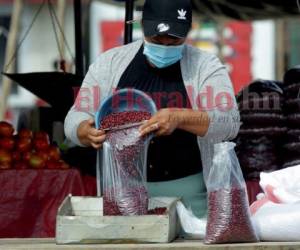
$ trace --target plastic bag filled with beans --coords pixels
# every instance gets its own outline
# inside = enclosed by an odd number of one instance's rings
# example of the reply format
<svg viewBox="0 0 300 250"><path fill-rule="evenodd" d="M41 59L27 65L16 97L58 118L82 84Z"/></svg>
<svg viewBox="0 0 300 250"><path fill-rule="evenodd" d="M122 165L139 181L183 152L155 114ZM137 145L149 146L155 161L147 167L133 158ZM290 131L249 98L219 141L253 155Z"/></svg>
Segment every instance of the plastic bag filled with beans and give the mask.
<svg viewBox="0 0 300 250"><path fill-rule="evenodd" d="M257 242L258 238L251 221L246 186L238 160L234 150L235 144L227 142L226 143L216 144L214 150L213 164L210 169L205 169L206 182L208 194L208 214L206 232L204 243L209 244L234 243Z"/></svg>
<svg viewBox="0 0 300 250"><path fill-rule="evenodd" d="M124 215L122 216L145 215L148 211L148 193L146 187L146 168L147 154L149 142L149 138L145 137L140 137L139 130L139 124L128 128L108 131L106 135L106 140L103 146L102 159L102 172L103 194L104 205L103 209L104 215L111 216ZM101 129L127 125L149 119L151 114L144 112L126 112L110 115L104 118Z"/></svg>

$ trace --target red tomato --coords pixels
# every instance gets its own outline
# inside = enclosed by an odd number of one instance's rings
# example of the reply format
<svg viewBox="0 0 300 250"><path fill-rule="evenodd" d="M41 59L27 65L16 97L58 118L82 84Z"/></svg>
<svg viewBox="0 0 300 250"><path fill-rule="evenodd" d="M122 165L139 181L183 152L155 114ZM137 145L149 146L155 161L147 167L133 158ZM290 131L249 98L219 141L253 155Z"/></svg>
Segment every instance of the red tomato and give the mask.
<svg viewBox="0 0 300 250"><path fill-rule="evenodd" d="M32 153L33 152L28 151L26 153L25 151L22 155L22 160L27 163L29 163Z"/></svg>
<svg viewBox="0 0 300 250"><path fill-rule="evenodd" d="M3 137L12 137L14 132L14 129L12 125L4 121L1 121L0 124L0 136Z"/></svg>
<svg viewBox="0 0 300 250"><path fill-rule="evenodd" d="M29 164L30 166L31 167L35 169L41 169L45 167L46 161L40 156L36 154L32 154L30 158Z"/></svg>
<svg viewBox="0 0 300 250"><path fill-rule="evenodd" d="M33 143L34 145L35 150L38 151L46 151L49 147L49 142L44 139L34 139Z"/></svg>
<svg viewBox="0 0 300 250"><path fill-rule="evenodd" d="M49 158L53 160L59 161L60 159L60 149L59 151L58 147L54 146L51 146L48 151Z"/></svg>
<svg viewBox="0 0 300 250"><path fill-rule="evenodd" d="M0 150L0 165L10 165L12 162L12 157L11 153L5 150L1 149Z"/></svg>
<svg viewBox="0 0 300 250"><path fill-rule="evenodd" d="M24 139L19 139L16 143L16 150L22 153L25 152L26 152L30 151L32 146L31 141L31 139L27 138L22 138Z"/></svg>
<svg viewBox="0 0 300 250"><path fill-rule="evenodd" d="M48 155L47 151L41 151L37 152L37 155L41 157L44 161L47 161L49 159L49 155Z"/></svg>
<svg viewBox="0 0 300 250"><path fill-rule="evenodd" d="M10 151L14 149L15 142L13 138L14 137L7 137L0 139L0 148Z"/></svg>
<svg viewBox="0 0 300 250"><path fill-rule="evenodd" d="M32 139L33 137L33 132L31 130L27 129L21 129L18 134L18 137L21 138L25 138Z"/></svg>
<svg viewBox="0 0 300 250"><path fill-rule="evenodd" d="M50 141L49 136L46 132L42 131L41 131L34 133L34 139L37 140L46 140L44 141L48 142L49 145Z"/></svg>

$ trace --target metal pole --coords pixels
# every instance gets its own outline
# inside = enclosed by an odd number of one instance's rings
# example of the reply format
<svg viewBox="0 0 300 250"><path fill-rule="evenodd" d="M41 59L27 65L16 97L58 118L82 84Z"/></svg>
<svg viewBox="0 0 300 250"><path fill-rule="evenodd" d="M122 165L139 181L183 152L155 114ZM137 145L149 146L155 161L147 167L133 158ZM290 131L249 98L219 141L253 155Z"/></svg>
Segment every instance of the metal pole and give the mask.
<svg viewBox="0 0 300 250"><path fill-rule="evenodd" d="M131 43L133 39L132 40L133 34L133 25L131 21L133 20L134 6L134 0L126 0L125 9L126 9L125 18L125 27L124 40L124 44L126 44Z"/></svg>
<svg viewBox="0 0 300 250"><path fill-rule="evenodd" d="M84 68L83 57L82 32L82 15L81 0L74 0L74 9L75 29L75 47L76 51L75 55L76 61L76 75L79 76L84 76Z"/></svg>
<svg viewBox="0 0 300 250"><path fill-rule="evenodd" d="M286 31L285 22L283 19L279 19L275 21L276 32L275 36L276 48L276 79L282 79L284 75L285 69L285 58L286 46L285 42L286 36Z"/></svg>
<svg viewBox="0 0 300 250"><path fill-rule="evenodd" d="M65 23L65 19L66 1L64 0L59 0L57 3L58 20L63 32L64 32ZM65 58L65 45L64 36L60 31L59 36L59 44L60 50L62 54L63 58Z"/></svg>
<svg viewBox="0 0 300 250"><path fill-rule="evenodd" d="M17 41L20 28L21 14L23 6L23 0L15 0L14 3L10 26L9 33L6 46L5 54L4 69L3 71L6 73L11 73L13 72L15 68L14 63L11 63L7 69L6 67L13 55L16 49ZM3 120L5 117L5 113L7 108L7 104L8 98L10 94L12 82L10 79L5 76L3 76L3 80L2 89L0 89L0 120Z"/></svg>

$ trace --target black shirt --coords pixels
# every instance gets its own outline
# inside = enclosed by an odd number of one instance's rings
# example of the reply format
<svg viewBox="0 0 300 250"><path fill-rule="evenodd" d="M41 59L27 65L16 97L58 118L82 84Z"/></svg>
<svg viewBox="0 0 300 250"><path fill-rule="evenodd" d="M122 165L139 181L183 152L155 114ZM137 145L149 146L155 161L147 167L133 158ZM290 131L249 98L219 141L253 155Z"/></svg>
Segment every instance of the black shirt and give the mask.
<svg viewBox="0 0 300 250"><path fill-rule="evenodd" d="M180 62L163 69L155 68L150 66L143 52L143 45L135 57L122 75L117 87L118 89L127 88L134 88L145 92L150 95L156 104L158 110L164 108L191 108L186 89L183 80L181 72ZM148 152L148 160L147 177L149 182L166 181L181 178L198 173L202 170L201 158L196 135L179 129L176 129L172 135L154 138L150 144Z"/></svg>

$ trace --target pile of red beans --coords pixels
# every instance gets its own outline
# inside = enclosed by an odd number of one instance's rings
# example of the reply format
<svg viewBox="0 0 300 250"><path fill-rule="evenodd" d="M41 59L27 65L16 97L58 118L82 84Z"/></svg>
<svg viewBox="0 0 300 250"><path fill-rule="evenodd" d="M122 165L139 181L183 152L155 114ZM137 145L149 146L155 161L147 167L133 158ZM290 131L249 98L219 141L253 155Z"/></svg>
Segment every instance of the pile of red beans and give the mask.
<svg viewBox="0 0 300 250"><path fill-rule="evenodd" d="M135 111L125 111L127 112L114 113L107 116L101 121L101 129L105 129L115 127L129 124L134 123L140 122L145 120L149 120L151 118L151 114L149 112Z"/></svg>
<svg viewBox="0 0 300 250"><path fill-rule="evenodd" d="M137 197L133 195L126 201L126 198L121 199L120 197L111 199L112 198L107 196L108 192L105 192L105 194L103 198L104 204L104 211L103 211L105 216L122 216L131 215L129 216L136 215L164 215L168 212L166 207L157 207L153 209L145 210L148 206L148 204L147 193L143 192L146 190L136 190L136 191L138 195L141 195L145 198L141 199L131 200ZM138 204L142 201L145 204ZM132 203L130 205L125 202L130 202ZM123 203L122 205L122 201L123 199Z"/></svg>
<svg viewBox="0 0 300 250"><path fill-rule="evenodd" d="M141 185L133 188L129 188L127 187L120 190L113 188L113 190L105 190L103 199L104 205L104 215L109 216L118 216L122 215L125 216L142 215L146 215L148 212L148 195L147 191L145 187Z"/></svg>

